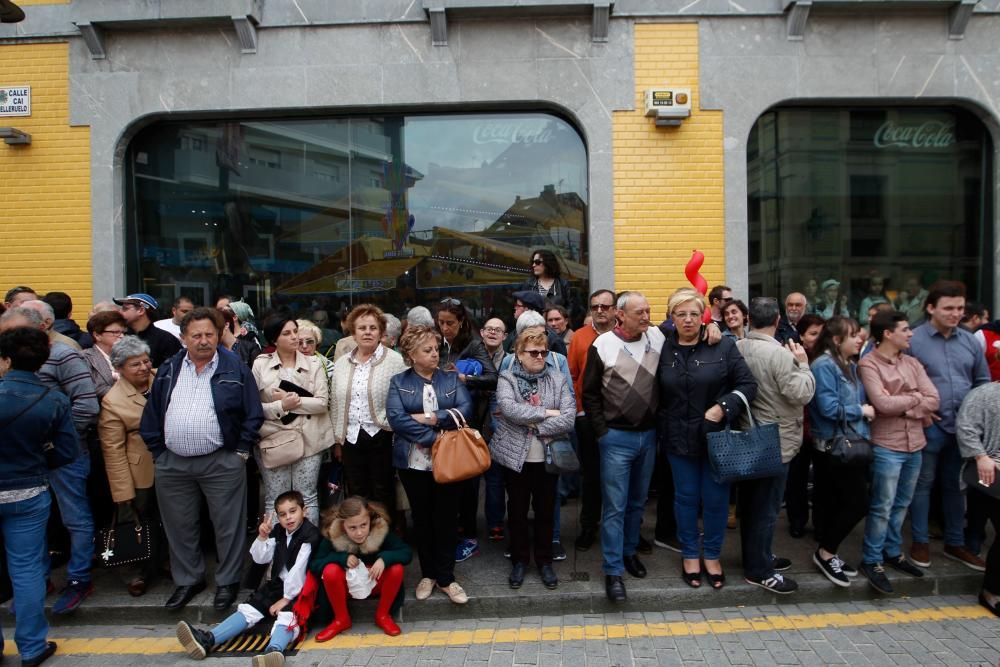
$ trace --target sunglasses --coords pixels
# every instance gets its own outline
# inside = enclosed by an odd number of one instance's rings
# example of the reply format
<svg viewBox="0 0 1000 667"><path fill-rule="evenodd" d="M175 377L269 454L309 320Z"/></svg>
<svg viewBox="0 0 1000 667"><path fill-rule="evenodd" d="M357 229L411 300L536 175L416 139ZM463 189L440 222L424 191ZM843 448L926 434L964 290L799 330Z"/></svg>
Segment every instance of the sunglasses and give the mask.
<svg viewBox="0 0 1000 667"><path fill-rule="evenodd" d="M548 356L549 352L548 350L523 350L524 353L529 355L533 358L540 358L538 357L544 358Z"/></svg>
<svg viewBox="0 0 1000 667"><path fill-rule="evenodd" d="M543 260L539 259L533 259L531 263L533 264L531 265L541 265L544 263Z"/></svg>
<svg viewBox="0 0 1000 667"><path fill-rule="evenodd" d="M441 300L440 303L447 305L462 306L462 303L459 299L448 297Z"/></svg>
<svg viewBox="0 0 1000 667"><path fill-rule="evenodd" d="M614 306L613 305L599 304L591 304L590 309L595 312L602 312L611 310Z"/></svg>

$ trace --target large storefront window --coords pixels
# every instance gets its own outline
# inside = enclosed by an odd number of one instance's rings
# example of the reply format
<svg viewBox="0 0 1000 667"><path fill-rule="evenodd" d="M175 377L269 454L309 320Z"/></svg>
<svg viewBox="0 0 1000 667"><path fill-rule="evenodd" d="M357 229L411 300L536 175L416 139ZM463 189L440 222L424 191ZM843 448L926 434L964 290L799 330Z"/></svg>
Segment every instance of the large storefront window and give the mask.
<svg viewBox="0 0 1000 667"><path fill-rule="evenodd" d="M884 299L919 315L911 306L936 279L958 279L966 284L970 299L988 301L992 295L992 247L990 189L992 148L986 127L970 113L956 108L786 108L772 110L759 117L748 140L749 281L751 293L782 296L791 291L803 291L825 316L842 309L865 322L868 306Z"/></svg>
<svg viewBox="0 0 1000 667"><path fill-rule="evenodd" d="M584 294L587 288L587 157L581 137L566 121L545 113L429 116L381 116L323 119L161 123L142 131L129 145L128 287L169 301L184 294L199 304L212 303L220 293L245 298L258 311L284 306L305 317L323 309L331 319L359 302L374 302L397 316L413 305L433 305L446 296L461 299L480 321L494 311L509 319L512 308L510 293L528 278L532 248L549 248L559 257L563 277Z"/></svg>

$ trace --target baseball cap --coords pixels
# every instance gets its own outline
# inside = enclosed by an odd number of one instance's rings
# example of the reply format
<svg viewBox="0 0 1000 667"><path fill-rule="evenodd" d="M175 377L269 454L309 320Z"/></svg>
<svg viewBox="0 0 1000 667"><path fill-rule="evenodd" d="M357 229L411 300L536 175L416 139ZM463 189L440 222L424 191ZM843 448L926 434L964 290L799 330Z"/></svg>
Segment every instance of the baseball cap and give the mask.
<svg viewBox="0 0 1000 667"><path fill-rule="evenodd" d="M135 293L122 298L117 298L113 299L114 303L118 305L123 305L128 302L139 302L149 309L156 310L158 309L158 303L156 299L148 294L140 293Z"/></svg>

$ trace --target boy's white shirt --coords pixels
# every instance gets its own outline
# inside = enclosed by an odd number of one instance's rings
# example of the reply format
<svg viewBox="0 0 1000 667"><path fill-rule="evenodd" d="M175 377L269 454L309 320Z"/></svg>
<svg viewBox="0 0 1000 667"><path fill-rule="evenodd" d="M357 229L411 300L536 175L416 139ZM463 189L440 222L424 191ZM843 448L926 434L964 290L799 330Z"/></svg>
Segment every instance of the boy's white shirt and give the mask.
<svg viewBox="0 0 1000 667"><path fill-rule="evenodd" d="M291 570L285 567L277 575L283 582L283 597L288 600L293 600L300 594L305 582L309 559L311 555L311 545L305 542L300 548ZM274 538L269 538L265 541L260 540L258 536L253 542L250 549L251 556L256 564L268 564L273 560L276 542ZM286 545L290 542L295 533L286 534Z"/></svg>

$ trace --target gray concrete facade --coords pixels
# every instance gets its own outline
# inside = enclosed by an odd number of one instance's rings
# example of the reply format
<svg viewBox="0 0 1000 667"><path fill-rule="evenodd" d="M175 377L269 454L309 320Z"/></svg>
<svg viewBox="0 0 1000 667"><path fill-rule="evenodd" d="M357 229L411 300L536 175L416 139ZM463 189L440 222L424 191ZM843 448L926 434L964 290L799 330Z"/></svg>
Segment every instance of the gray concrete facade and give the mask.
<svg viewBox="0 0 1000 667"><path fill-rule="evenodd" d="M612 133L614 111L634 108L634 24L643 21L697 21L700 27L701 105L725 112L726 281L740 294L747 288L746 139L755 120L770 107L786 101L879 101L888 104L950 103L968 106L979 114L993 133L995 151L1000 139L1000 0L978 3L962 40L949 39L948 2L923 10L882 11L892 3L860 2L848 13L813 9L801 41L788 40L786 15L780 0L615 0L607 43L593 41L587 14L544 17L546 0L495 0L496 17L449 18L447 46L433 46L428 15L421 0L134 0L123 17L118 0L75 0L69 4L29 6L24 23L0 26L0 43L68 38L71 43L70 84L71 123L91 127L94 299L124 291L125 219L123 158L130 138L145 125L167 118L406 111L549 109L568 115L583 135L589 152L590 284L606 288L614 283ZM237 31L217 19L231 14L251 17L256 27L256 53L243 53ZM80 25L98 25L105 57L97 59L81 35ZM1000 201L1000 181L993 170L994 228Z"/></svg>

